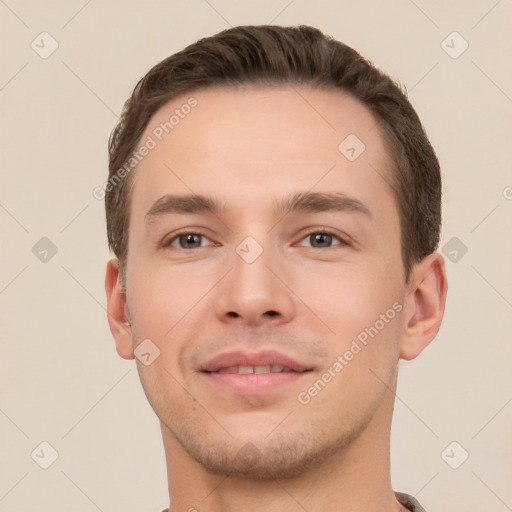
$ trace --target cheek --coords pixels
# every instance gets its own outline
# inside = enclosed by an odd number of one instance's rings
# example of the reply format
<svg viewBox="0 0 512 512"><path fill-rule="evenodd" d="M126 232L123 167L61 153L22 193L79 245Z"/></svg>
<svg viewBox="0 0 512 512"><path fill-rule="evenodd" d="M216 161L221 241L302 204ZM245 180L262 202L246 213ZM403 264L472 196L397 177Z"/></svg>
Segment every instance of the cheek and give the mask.
<svg viewBox="0 0 512 512"><path fill-rule="evenodd" d="M127 269L127 297L133 322L139 329L139 334L148 337L155 336L162 338L187 312L198 299L207 289L208 282L194 272L186 271L179 266L173 266L166 262L135 254L128 262Z"/></svg>
<svg viewBox="0 0 512 512"><path fill-rule="evenodd" d="M320 328L323 321L326 333L335 336L335 343L340 350L350 340L377 322L379 328L386 319L386 332L391 323L396 324L395 320L397 309L401 309L403 290L399 275L399 269L384 264L368 265L321 265L315 264L315 268L297 274L294 285L297 294L307 308L317 315L316 319ZM385 315L384 321L380 320L381 315Z"/></svg>
<svg viewBox="0 0 512 512"><path fill-rule="evenodd" d="M324 286L309 287L309 295L303 297L304 302L316 313L323 323L313 316L311 321L316 323L325 333L324 343L328 355L325 362L326 379L332 379L333 385L329 384L329 391L318 400L317 407L325 403L327 407L330 399L340 407L353 411L358 410L361 397L378 402L386 387L381 381L389 383L396 367L399 356L402 326L403 289L397 276L383 266L373 266L365 266L364 270L353 267L334 272L330 271L322 279ZM357 390L357 392L347 394L346 389Z"/></svg>
<svg viewBox="0 0 512 512"><path fill-rule="evenodd" d="M380 315L375 315L364 310L348 310L339 315L336 327L336 334L325 341L329 349L329 355L326 359L325 366L303 389L298 399L301 404L310 404L315 414L339 418L340 425L353 423L359 424L370 419L377 409L388 389L392 387L398 364L401 333L402 315L399 302L395 302L395 308L383 308L385 320L381 320Z"/></svg>

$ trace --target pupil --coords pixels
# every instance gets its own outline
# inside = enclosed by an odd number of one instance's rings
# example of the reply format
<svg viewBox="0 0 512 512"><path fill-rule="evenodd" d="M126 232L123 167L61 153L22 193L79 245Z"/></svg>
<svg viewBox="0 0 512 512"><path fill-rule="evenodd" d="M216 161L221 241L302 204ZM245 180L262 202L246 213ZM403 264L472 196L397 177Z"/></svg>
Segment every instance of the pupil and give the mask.
<svg viewBox="0 0 512 512"><path fill-rule="evenodd" d="M312 236L314 236L314 244L312 245L319 244L327 244L331 241L332 237L333 236L323 233L319 233Z"/></svg>
<svg viewBox="0 0 512 512"><path fill-rule="evenodd" d="M198 244L199 235L189 234L182 236L182 243L184 240L184 244L181 244L187 246L194 245L192 246L197 246Z"/></svg>

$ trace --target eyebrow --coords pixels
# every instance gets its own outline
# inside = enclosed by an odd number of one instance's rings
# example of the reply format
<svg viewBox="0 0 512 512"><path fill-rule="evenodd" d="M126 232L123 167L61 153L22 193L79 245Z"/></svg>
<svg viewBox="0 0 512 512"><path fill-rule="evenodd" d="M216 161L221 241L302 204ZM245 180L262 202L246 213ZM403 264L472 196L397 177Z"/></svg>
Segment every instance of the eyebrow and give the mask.
<svg viewBox="0 0 512 512"><path fill-rule="evenodd" d="M359 200L341 193L298 192L289 197L274 201L274 216L283 216L293 212L322 212L331 211L359 213L372 218L370 210ZM167 194L157 199L145 215L145 222L150 223L156 218L166 214L184 214L189 213L193 214L204 213L216 216L227 210L226 205L213 198L202 195L193 194L181 195L171 195Z"/></svg>

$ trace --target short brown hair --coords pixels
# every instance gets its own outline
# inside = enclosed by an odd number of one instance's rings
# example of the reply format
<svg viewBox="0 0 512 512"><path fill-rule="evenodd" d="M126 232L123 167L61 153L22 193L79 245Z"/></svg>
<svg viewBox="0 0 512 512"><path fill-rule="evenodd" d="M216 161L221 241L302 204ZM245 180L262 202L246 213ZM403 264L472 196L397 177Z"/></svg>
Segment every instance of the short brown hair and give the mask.
<svg viewBox="0 0 512 512"><path fill-rule="evenodd" d="M107 230L109 247L119 259L121 282L124 288L130 214L130 184L133 172L120 181L118 173L131 156L151 118L166 103L180 95L200 89L217 86L233 87L250 84L301 84L329 90L338 89L357 99L371 111L379 123L389 151L392 163L391 184L397 201L401 230L401 252L407 282L413 264L436 250L439 242L441 219L441 181L439 163L417 114L399 85L350 47L309 26L287 27L264 25L235 27L198 41L154 66L137 84L125 105L119 122L111 134L109 142L109 183L114 184L105 190Z"/></svg>

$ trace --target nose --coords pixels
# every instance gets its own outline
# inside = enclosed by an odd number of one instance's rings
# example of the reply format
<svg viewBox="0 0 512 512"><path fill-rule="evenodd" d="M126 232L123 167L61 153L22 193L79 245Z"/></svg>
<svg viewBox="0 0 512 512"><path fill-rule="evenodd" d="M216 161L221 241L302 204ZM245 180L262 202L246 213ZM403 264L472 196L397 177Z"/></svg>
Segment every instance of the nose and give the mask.
<svg viewBox="0 0 512 512"><path fill-rule="evenodd" d="M217 317L224 322L236 323L254 327L269 325L277 325L289 322L295 316L296 304L291 287L291 277L283 270L284 262L280 262L276 256L272 254L270 250L265 249L254 261L247 260L238 253L234 255L231 261L232 269L220 283L216 291L215 306Z"/></svg>

